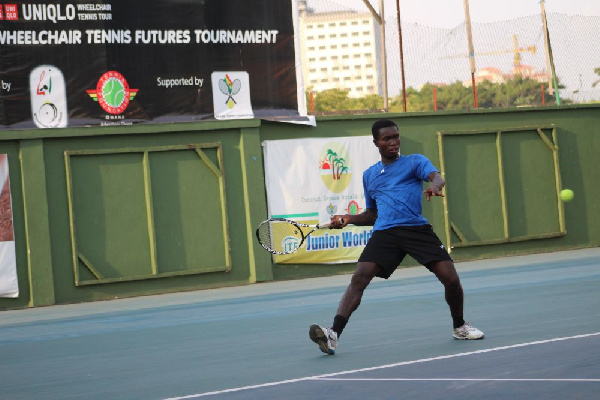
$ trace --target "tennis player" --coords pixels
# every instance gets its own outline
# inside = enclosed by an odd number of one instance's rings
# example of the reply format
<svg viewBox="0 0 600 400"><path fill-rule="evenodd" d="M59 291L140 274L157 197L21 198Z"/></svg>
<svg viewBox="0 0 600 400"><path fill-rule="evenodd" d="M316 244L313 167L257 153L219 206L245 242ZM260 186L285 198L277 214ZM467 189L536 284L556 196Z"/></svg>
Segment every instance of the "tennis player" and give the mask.
<svg viewBox="0 0 600 400"><path fill-rule="evenodd" d="M422 213L421 197L423 193L428 202L433 196L441 196L445 181L428 158L419 154L401 155L399 129L393 121L381 118L372 125L373 141L381 156L381 160L367 169L363 174L363 184L367 210L357 215L334 215L331 219L332 228L340 229L350 224L362 226L373 226L373 234L361 254L349 285L342 297L331 327L327 328L314 324L309 328L309 335L323 353L334 355L338 341L352 313L359 307L363 293L374 277L389 278L407 254L430 270L444 286L446 299L453 322L453 338L467 340L482 339L485 334L463 320L463 290L452 259ZM423 181L430 182L429 188L423 191Z"/></svg>

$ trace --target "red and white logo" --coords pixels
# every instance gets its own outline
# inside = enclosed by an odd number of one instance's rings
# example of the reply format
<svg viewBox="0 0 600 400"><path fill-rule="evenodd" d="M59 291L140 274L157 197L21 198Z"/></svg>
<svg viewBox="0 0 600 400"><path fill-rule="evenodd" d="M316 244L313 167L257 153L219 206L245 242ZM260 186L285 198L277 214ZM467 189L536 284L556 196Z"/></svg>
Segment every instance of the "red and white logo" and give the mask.
<svg viewBox="0 0 600 400"><path fill-rule="evenodd" d="M5 4L4 7L4 12L2 15L2 7L0 7L0 20L4 19L9 20L18 20L18 9L16 4Z"/></svg>

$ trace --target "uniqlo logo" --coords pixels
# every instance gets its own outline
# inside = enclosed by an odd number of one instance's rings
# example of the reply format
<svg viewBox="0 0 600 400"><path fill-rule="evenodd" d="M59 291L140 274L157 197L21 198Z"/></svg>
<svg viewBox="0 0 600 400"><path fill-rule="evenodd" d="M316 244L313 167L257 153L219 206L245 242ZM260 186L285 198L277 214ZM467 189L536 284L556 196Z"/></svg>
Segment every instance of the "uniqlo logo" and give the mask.
<svg viewBox="0 0 600 400"><path fill-rule="evenodd" d="M18 20L18 9L16 4L5 4L4 7L4 18L7 20Z"/></svg>

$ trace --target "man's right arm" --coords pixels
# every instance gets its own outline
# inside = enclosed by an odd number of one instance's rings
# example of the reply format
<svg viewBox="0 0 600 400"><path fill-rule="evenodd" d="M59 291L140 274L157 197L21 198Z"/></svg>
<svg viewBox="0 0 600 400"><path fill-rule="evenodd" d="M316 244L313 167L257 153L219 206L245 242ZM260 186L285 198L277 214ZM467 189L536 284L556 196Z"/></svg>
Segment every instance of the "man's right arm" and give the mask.
<svg viewBox="0 0 600 400"><path fill-rule="evenodd" d="M331 227L334 228L339 229L351 224L359 226L373 226L377 218L377 209L366 209L365 211L359 214L355 215L348 214L342 215L336 215L332 216L331 221Z"/></svg>

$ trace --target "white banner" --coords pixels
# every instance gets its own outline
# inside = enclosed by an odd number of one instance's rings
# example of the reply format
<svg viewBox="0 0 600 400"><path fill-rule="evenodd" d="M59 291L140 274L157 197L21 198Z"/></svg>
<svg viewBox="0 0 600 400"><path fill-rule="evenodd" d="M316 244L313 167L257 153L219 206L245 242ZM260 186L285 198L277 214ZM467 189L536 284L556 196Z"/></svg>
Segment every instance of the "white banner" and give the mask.
<svg viewBox="0 0 600 400"><path fill-rule="evenodd" d="M211 80L213 91L213 95L214 113L215 119L249 119L254 118L250 97L249 76L247 72L233 72L213 72L211 76Z"/></svg>
<svg viewBox="0 0 600 400"><path fill-rule="evenodd" d="M265 162L265 175L269 216L291 219L305 223L327 222L333 214L358 214L364 211L365 206L362 182L362 172L380 159L379 154L372 141L372 136L279 140L263 142ZM308 264L323 263L344 263L356 261L372 232L372 227L361 227L349 226L342 230L322 230L314 232L296 253L273 257L276 263Z"/></svg>
<svg viewBox="0 0 600 400"><path fill-rule="evenodd" d="M15 246L13 228L13 223L11 201L9 176L8 159L6 154L0 154L0 251L0 297L18 298L19 293L16 266Z"/></svg>

